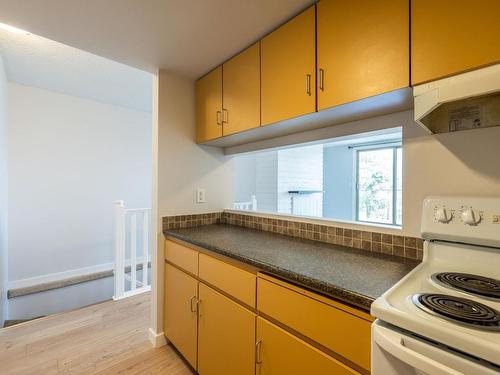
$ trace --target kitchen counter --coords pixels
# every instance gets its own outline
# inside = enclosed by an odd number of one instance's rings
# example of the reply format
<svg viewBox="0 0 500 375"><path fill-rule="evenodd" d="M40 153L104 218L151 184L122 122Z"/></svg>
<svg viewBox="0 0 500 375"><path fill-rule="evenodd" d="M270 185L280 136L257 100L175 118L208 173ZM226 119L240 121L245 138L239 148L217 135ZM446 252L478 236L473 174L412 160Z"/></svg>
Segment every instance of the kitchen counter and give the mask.
<svg viewBox="0 0 500 375"><path fill-rule="evenodd" d="M165 236L175 238L251 265L267 273L368 311L372 302L419 264L419 261L331 244L225 224L214 224L183 229L168 230L164 232Z"/></svg>

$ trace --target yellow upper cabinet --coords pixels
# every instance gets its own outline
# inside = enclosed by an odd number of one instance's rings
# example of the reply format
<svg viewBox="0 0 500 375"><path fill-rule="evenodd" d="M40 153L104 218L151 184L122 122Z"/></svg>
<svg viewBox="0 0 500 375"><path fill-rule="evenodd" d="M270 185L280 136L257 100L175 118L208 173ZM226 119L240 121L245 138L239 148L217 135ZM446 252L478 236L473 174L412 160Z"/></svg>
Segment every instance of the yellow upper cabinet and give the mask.
<svg viewBox="0 0 500 375"><path fill-rule="evenodd" d="M317 42L318 64L318 110L354 101L409 86L409 0L320 0L317 6Z"/></svg>
<svg viewBox="0 0 500 375"><path fill-rule="evenodd" d="M200 143L223 136L222 129L222 66L220 66L201 78L196 83L196 141Z"/></svg>
<svg viewBox="0 0 500 375"><path fill-rule="evenodd" d="M262 93L261 124L266 125L316 111L315 84L315 7L313 6L291 20L261 40L261 77Z"/></svg>
<svg viewBox="0 0 500 375"><path fill-rule="evenodd" d="M247 49L227 62L223 64L223 134L228 135L232 134L260 126L260 41Z"/></svg>
<svg viewBox="0 0 500 375"><path fill-rule="evenodd" d="M438 0L412 0L412 84L417 84L451 75L483 66L495 63L500 61L500 23L499 19L500 11L500 0Z"/></svg>

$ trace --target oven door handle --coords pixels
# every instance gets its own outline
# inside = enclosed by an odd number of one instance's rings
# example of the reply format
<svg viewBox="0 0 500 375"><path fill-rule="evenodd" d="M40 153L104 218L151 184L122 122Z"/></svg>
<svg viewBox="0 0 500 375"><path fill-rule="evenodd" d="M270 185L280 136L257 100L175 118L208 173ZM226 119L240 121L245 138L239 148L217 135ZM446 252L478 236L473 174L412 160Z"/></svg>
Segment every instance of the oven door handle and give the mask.
<svg viewBox="0 0 500 375"><path fill-rule="evenodd" d="M404 338L395 331L382 327L375 323L373 326L373 340L378 346L399 360L425 373L436 375L464 375L462 373L421 354L405 346Z"/></svg>

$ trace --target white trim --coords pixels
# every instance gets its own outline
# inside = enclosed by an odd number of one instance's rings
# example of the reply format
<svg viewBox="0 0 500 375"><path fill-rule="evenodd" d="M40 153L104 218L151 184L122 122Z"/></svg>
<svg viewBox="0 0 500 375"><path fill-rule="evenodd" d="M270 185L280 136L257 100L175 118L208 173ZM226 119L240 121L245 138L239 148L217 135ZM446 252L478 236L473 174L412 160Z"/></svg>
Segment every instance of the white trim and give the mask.
<svg viewBox="0 0 500 375"><path fill-rule="evenodd" d="M155 332L152 328L149 328L148 332L148 336L149 340L153 346L153 347L158 348L166 345L167 344L167 340L164 334L164 332L156 333Z"/></svg>
<svg viewBox="0 0 500 375"><path fill-rule="evenodd" d="M35 286L41 284L59 281L64 280L71 278L83 276L90 274L101 272L111 271L114 267L114 263L106 263L104 264L96 265L60 272L42 275L30 278L12 281L9 282L8 287L9 290L30 287Z"/></svg>
<svg viewBox="0 0 500 375"><path fill-rule="evenodd" d="M159 134L159 76L160 72L156 70L152 80L152 164L152 202L150 222L151 227L150 231L151 235L151 247L150 254L152 259L151 264L151 300L150 333L156 336L155 332L159 331L163 332L163 254L163 245L164 239L159 243L160 247L158 249L158 242L162 236L162 215L158 212L159 200ZM152 340L150 335L150 340L155 347L163 346L155 344L157 340Z"/></svg>
<svg viewBox="0 0 500 375"><path fill-rule="evenodd" d="M355 210L354 218L356 223L365 223L378 226L386 226L402 227L402 225L396 223L397 219L397 180L398 176L397 169L397 150L402 148L402 142L387 142L384 144L381 143L372 145L359 145L352 148L355 153L354 161L355 160L354 172L355 174L354 182ZM359 219L359 214L360 210L359 203L359 156L361 152L381 150L386 150L391 148L392 152L392 223L385 223L370 221L364 221Z"/></svg>
<svg viewBox="0 0 500 375"><path fill-rule="evenodd" d="M147 287L143 287L136 289L124 292L122 296L118 297L112 296L113 300L116 301L129 297L133 296L147 292L150 292L151 290L151 286L145 286Z"/></svg>
<svg viewBox="0 0 500 375"><path fill-rule="evenodd" d="M103 264L95 265L71 270L37 276L30 278L22 279L8 282L8 290L37 286L37 285L42 284L60 281L91 274L110 271L114 271L114 263L105 263ZM125 267L130 266L130 260L125 260ZM138 257L138 263L142 262L142 257ZM151 261L150 256L148 260Z"/></svg>

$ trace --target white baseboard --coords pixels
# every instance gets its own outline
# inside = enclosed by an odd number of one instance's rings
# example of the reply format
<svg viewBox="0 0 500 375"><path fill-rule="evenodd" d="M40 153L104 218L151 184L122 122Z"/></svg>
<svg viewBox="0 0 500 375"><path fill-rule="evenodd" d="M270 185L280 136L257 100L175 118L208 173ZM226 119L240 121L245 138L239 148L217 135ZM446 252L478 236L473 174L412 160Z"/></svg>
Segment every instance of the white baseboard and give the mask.
<svg viewBox="0 0 500 375"><path fill-rule="evenodd" d="M8 290L26 288L48 283L56 282L102 272L114 271L114 263L103 263L105 264L100 264L66 271L42 275L29 278L12 281L8 282ZM130 258L125 261L125 266L130 266ZM142 258L138 258L137 263L138 264L142 263ZM151 261L150 256L148 261Z"/></svg>
<svg viewBox="0 0 500 375"><path fill-rule="evenodd" d="M77 277L84 276L95 273L102 272L110 271L114 269L114 263L106 263L104 264L96 265L60 272L42 275L30 278L22 279L9 282L8 287L9 290L23 288L31 287L36 285L49 283Z"/></svg>
<svg viewBox="0 0 500 375"><path fill-rule="evenodd" d="M149 328L148 332L149 340L153 346L153 347L158 348L163 346L167 344L167 340L164 334L164 332L158 333L158 334L154 332L152 328Z"/></svg>

